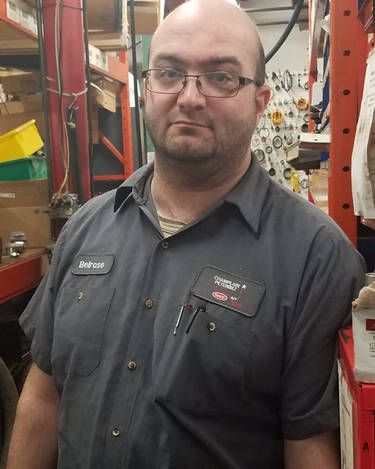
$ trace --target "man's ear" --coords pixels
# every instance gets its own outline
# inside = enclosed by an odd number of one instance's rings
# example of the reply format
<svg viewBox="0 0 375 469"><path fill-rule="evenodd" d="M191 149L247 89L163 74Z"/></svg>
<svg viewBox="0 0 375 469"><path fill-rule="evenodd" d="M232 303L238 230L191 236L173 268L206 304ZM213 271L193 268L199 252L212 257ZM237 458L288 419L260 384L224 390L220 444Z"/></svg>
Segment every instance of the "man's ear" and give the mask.
<svg viewBox="0 0 375 469"><path fill-rule="evenodd" d="M257 114L256 121L257 125L258 125L261 118L262 117L266 107L271 98L273 94L273 92L271 88L267 85L264 85L258 88L257 89L255 98L256 106L256 116Z"/></svg>

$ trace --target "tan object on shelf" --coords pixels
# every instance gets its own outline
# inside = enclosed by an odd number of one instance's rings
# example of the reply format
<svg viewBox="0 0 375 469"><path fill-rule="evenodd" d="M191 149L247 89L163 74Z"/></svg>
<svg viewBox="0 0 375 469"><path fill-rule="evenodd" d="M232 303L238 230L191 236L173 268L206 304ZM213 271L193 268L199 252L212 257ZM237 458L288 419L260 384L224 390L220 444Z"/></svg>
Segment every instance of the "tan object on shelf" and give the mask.
<svg viewBox="0 0 375 469"><path fill-rule="evenodd" d="M94 91L95 100L97 104L114 113L116 112L116 107L117 97L119 92L119 88L118 84L108 79L104 78L99 80L95 83L96 87L93 87Z"/></svg>
<svg viewBox="0 0 375 469"><path fill-rule="evenodd" d="M43 205L47 206L49 202L48 197L48 185L47 180L23 180L21 181L0 181L0 209L7 208L11 208L23 206L38 206Z"/></svg>
<svg viewBox="0 0 375 469"><path fill-rule="evenodd" d="M2 76L0 80L5 94L19 95L31 93L35 93L39 91L41 79L39 72L34 72L20 73L16 72L16 73L9 74Z"/></svg>
<svg viewBox="0 0 375 469"><path fill-rule="evenodd" d="M119 31L120 32L104 32L101 31L97 32L89 32L89 40L90 44L104 51L110 51L122 49L128 47L127 33Z"/></svg>
<svg viewBox="0 0 375 469"><path fill-rule="evenodd" d="M113 0L109 1L97 0L91 0L87 2L88 7L87 16L89 30L97 30L114 31L118 29L118 16L120 12L121 2Z"/></svg>
<svg viewBox="0 0 375 469"><path fill-rule="evenodd" d="M0 115L18 114L24 111L24 107L22 103L18 101L10 101L4 103L0 102Z"/></svg>
<svg viewBox="0 0 375 469"><path fill-rule="evenodd" d="M22 231L26 233L28 247L42 247L48 244L51 236L50 229L50 218L47 211L48 203L48 185L47 180L36 180L32 181L22 181L0 182L0 237L4 240L8 240L11 232L16 231Z"/></svg>
<svg viewBox="0 0 375 469"><path fill-rule="evenodd" d="M310 182L309 186L311 195L313 199L315 205L317 206L327 213L328 213L328 180L329 174L327 169L321 169L317 170L314 170L310 177Z"/></svg>
<svg viewBox="0 0 375 469"><path fill-rule="evenodd" d="M43 109L43 98L42 93L37 93L35 94L31 94L22 96L20 99L24 109L24 112L29 112L42 111Z"/></svg>
<svg viewBox="0 0 375 469"><path fill-rule="evenodd" d="M157 0L135 0L135 34L153 34L160 23L162 19L163 13L163 8L164 2ZM129 11L128 14L129 17Z"/></svg>

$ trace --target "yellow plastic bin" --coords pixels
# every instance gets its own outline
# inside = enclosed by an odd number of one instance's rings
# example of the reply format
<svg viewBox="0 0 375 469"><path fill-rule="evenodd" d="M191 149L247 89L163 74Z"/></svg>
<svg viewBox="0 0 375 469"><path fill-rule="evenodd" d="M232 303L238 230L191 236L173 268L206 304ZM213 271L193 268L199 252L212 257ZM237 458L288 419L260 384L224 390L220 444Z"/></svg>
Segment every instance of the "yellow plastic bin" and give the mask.
<svg viewBox="0 0 375 469"><path fill-rule="evenodd" d="M39 134L34 120L30 120L24 124L0 136L0 163L27 157L39 150L43 146L43 142Z"/></svg>

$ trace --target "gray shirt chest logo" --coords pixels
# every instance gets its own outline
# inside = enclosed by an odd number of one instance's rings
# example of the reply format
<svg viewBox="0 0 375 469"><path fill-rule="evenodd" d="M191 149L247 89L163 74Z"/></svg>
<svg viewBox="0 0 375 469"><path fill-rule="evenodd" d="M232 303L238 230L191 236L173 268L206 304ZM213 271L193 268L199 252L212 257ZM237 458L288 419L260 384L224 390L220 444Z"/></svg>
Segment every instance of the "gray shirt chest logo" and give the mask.
<svg viewBox="0 0 375 469"><path fill-rule="evenodd" d="M108 274L111 270L115 259L114 255L109 254L103 255L92 255L80 254L75 257L74 263L72 269L72 274L77 275L101 275Z"/></svg>

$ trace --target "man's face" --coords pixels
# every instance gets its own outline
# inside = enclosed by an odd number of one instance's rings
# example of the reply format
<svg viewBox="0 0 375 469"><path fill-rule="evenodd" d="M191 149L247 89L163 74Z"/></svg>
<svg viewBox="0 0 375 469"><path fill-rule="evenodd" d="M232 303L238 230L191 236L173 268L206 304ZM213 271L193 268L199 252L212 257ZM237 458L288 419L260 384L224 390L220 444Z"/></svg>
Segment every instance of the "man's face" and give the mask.
<svg viewBox="0 0 375 469"><path fill-rule="evenodd" d="M195 78L189 78L185 87L179 94L160 94L146 91L146 123L155 146L158 157L194 163L199 162L221 168L240 160L248 153L251 136L265 105L264 97L259 88L252 84L242 88L236 96L228 98L205 97L198 90ZM150 68L172 68L184 73L193 74L216 71L224 71L255 79L256 53L255 41L248 32L234 31L226 23L211 25L206 23L205 27L193 21L187 21L183 24L166 25L153 40L150 61ZM244 40L252 40L253 44L244 44Z"/></svg>

